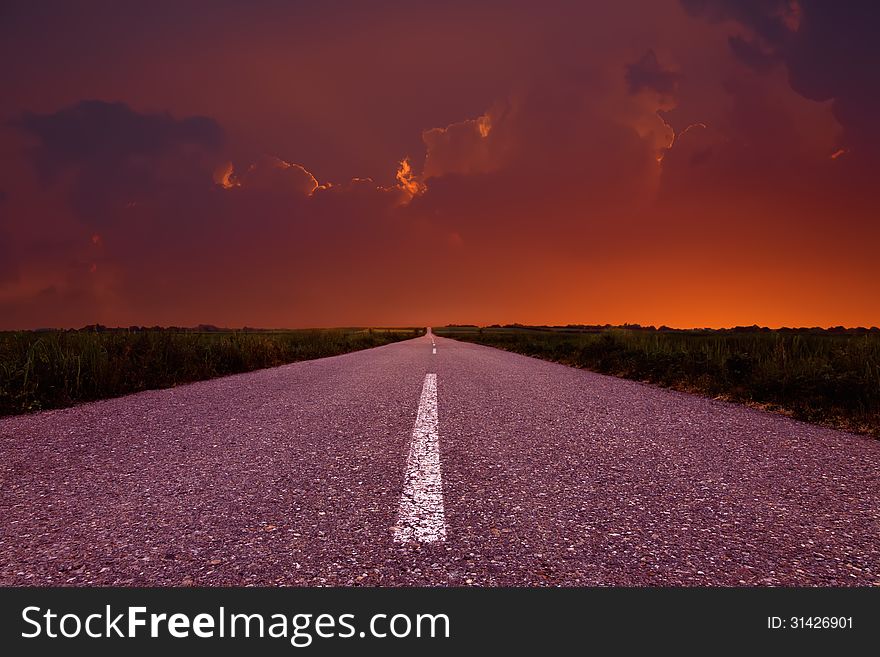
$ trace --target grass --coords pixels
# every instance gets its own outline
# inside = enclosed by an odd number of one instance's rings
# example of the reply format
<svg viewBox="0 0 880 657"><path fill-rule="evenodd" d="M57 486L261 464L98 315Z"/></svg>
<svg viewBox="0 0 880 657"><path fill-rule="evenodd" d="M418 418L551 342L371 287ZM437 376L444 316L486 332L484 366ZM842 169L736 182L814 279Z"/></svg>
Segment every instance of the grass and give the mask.
<svg viewBox="0 0 880 657"><path fill-rule="evenodd" d="M435 330L436 334L495 347L530 356L609 374L779 411L799 419L880 437L880 331L861 329L783 329L774 331L752 327L723 330L666 330L602 327L514 327L449 327Z"/></svg>
<svg viewBox="0 0 880 657"><path fill-rule="evenodd" d="M223 330L206 327L202 330L172 329L110 329L92 327L80 330L0 332L0 416L67 406L79 403L280 365L297 361L325 357L382 345L423 334L425 329L326 329L273 331L251 330Z"/></svg>

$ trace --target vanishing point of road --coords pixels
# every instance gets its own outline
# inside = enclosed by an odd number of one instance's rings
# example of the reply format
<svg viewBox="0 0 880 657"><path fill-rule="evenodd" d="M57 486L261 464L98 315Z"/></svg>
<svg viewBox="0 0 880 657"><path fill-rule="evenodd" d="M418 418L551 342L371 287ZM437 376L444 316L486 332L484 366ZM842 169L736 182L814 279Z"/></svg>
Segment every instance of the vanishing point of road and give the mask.
<svg viewBox="0 0 880 657"><path fill-rule="evenodd" d="M880 442L755 410L434 336L423 337L368 350L0 421L0 585L567 585L880 585Z"/></svg>

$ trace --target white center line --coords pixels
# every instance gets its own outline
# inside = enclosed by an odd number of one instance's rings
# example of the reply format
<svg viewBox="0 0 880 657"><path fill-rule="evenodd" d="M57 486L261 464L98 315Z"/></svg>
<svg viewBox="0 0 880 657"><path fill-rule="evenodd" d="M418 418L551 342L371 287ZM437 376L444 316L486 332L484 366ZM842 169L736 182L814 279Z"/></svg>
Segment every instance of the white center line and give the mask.
<svg viewBox="0 0 880 657"><path fill-rule="evenodd" d="M425 377L407 461L403 492L400 499L398 523L392 529L396 543L445 541L446 531L440 461L437 402L437 374L429 373Z"/></svg>
<svg viewBox="0 0 880 657"><path fill-rule="evenodd" d="M437 353L436 348L437 347L433 348L432 353L435 354Z"/></svg>

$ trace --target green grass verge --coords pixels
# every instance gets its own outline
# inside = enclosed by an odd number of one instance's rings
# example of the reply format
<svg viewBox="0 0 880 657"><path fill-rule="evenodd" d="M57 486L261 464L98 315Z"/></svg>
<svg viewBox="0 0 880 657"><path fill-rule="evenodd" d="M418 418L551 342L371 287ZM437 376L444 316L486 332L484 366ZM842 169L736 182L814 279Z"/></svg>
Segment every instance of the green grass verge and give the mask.
<svg viewBox="0 0 880 657"><path fill-rule="evenodd" d="M705 330L684 331L591 327L511 327L450 327L434 329L438 335L473 342L600 372L783 412L800 419L880 437L880 333L875 330L757 329Z"/></svg>
<svg viewBox="0 0 880 657"><path fill-rule="evenodd" d="M146 390L165 387L304 360L325 357L378 346L424 334L424 329L362 329L358 328L270 331L255 330L116 329L93 327L85 330L0 332L0 416L60 407Z"/></svg>

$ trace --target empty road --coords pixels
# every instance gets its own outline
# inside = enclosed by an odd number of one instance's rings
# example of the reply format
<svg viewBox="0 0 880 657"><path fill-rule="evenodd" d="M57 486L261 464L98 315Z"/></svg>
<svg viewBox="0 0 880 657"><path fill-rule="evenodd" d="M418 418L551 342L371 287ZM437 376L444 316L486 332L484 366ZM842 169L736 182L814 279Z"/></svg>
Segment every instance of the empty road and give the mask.
<svg viewBox="0 0 880 657"><path fill-rule="evenodd" d="M0 419L0 579L2 585L667 585L880 585L880 441L810 425L744 407L683 394L431 335L374 349L37 414Z"/></svg>

